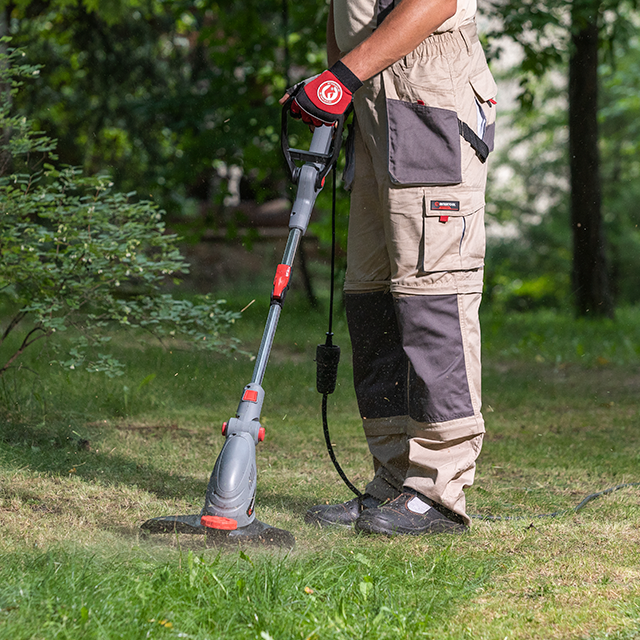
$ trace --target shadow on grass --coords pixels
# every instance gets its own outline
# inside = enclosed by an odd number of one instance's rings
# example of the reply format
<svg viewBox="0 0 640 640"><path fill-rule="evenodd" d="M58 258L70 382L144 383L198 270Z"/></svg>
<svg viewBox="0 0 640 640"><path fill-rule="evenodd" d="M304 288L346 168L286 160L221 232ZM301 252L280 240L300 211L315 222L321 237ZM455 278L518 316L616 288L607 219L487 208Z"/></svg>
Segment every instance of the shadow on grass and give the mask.
<svg viewBox="0 0 640 640"><path fill-rule="evenodd" d="M8 423L3 421L0 425L0 442L4 445L6 465L16 469L27 469L61 477L68 477L71 471L78 478L105 486L122 484L141 488L161 499L188 499L196 495L204 495L206 483L188 476L165 471L156 466L141 462L120 454L93 450L90 441L79 438L74 432L62 427L40 427L22 423ZM174 426L156 428L179 432Z"/></svg>
<svg viewBox="0 0 640 640"><path fill-rule="evenodd" d="M41 427L22 423L18 424L1 421L0 426L0 445L4 451L2 465L9 470L28 469L32 471L62 478L68 478L70 474L90 484L108 487L121 485L138 487L161 500L185 500L194 505L193 512L197 513L203 503L209 474L213 467L219 449L211 446L210 468L202 470L207 474L206 480L198 479L186 473L177 473L116 453L95 451L89 441L81 439L67 428ZM264 490L258 487L258 509L285 510L302 521L303 514L313 502L313 498L300 496L293 493ZM169 434L172 438L197 437L198 432L179 428L174 425L142 427L135 431L151 432L159 438ZM46 504L42 497L31 491L15 489L15 495L30 504L34 511L55 512L56 508ZM141 520L148 519L144 513L140 515ZM131 535L132 531L127 530L122 532Z"/></svg>

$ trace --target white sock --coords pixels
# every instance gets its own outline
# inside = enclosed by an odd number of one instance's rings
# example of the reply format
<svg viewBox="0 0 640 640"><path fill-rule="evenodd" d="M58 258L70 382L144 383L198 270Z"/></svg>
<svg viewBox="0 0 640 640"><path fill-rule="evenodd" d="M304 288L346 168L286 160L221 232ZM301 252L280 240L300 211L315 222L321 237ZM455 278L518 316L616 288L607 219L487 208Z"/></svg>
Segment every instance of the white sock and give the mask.
<svg viewBox="0 0 640 640"><path fill-rule="evenodd" d="M408 509L414 513L420 514L424 514L432 508L432 507L418 496L414 496L406 505Z"/></svg>

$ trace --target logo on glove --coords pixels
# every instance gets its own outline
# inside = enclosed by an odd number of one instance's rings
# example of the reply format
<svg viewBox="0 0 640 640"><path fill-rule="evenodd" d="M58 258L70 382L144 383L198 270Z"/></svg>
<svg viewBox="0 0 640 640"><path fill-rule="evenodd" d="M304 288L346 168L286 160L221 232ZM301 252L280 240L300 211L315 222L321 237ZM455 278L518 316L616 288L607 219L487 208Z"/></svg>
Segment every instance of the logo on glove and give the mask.
<svg viewBox="0 0 640 640"><path fill-rule="evenodd" d="M339 83L329 80L320 85L317 91L318 99L324 104L330 106L334 105L342 99L343 91Z"/></svg>

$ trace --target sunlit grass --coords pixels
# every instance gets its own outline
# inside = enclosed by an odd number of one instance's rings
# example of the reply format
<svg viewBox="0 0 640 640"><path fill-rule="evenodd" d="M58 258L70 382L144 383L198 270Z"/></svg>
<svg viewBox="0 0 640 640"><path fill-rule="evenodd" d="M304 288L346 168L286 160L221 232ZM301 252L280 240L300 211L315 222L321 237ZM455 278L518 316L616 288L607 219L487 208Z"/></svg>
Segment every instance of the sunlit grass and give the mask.
<svg viewBox="0 0 640 640"><path fill-rule="evenodd" d="M313 503L350 498L324 451L313 360L316 343L324 341L325 317L294 297L284 311L264 386L267 393L262 417L268 436L259 449L258 518L293 532L298 543L292 552L255 548L219 551L197 536L142 536L138 526L151 516L199 512L210 472L222 442L219 425L234 413L242 388L252 375L253 363L245 356L226 357L185 351L178 345L144 347L125 335L117 348L128 363L126 375L116 379L48 367L47 353L33 353L25 362L28 367L5 378L0 436L0 638L37 638L309 638L632 638L640 635L640 490L624 489L591 502L582 512L549 519L535 516L575 506L589 493L640 479L640 438L638 405L640 312L621 309L616 322L582 323L549 312L501 317L484 310L484 408L488 431L474 486L467 491L470 513L522 517L507 521L478 521L465 536L400 539L362 538L348 531L318 531L303 524L303 513ZM353 395L346 324L339 313L334 330L343 352L338 391L330 398L330 425L338 456L355 484L363 488L371 472ZM257 348L266 311L265 302L255 302L237 326L248 352ZM241 309L247 302L241 294L229 302Z"/></svg>

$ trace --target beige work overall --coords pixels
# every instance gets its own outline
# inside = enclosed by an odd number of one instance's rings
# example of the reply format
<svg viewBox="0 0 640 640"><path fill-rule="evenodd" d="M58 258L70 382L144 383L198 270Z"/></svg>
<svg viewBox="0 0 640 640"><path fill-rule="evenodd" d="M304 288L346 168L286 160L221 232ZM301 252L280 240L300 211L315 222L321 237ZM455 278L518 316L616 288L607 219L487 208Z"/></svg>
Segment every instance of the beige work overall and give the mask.
<svg viewBox="0 0 640 640"><path fill-rule="evenodd" d="M485 244L484 225L484 197L487 155L493 146L496 86L489 70L472 20L458 28L431 36L413 52L367 82L355 93L354 162L346 169L351 193L345 296L353 353L355 388L367 440L376 472L366 491L379 499L393 498L403 486L414 488L469 523L465 508L464 489L472 484L484 432L481 404L480 332L478 314L482 291ZM344 42L348 26L336 24L336 33ZM335 0L336 21L344 14Z"/></svg>

